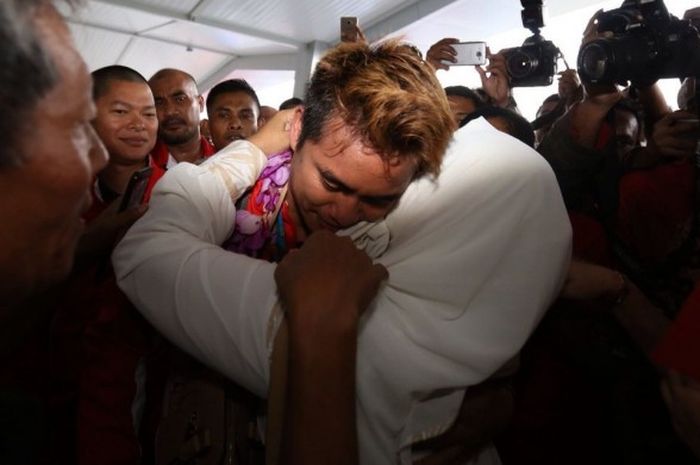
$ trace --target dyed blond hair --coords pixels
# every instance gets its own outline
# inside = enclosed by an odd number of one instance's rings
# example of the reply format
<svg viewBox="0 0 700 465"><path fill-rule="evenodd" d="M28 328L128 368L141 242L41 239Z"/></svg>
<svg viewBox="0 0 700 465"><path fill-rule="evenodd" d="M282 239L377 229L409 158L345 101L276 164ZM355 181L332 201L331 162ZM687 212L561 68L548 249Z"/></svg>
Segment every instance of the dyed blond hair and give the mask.
<svg viewBox="0 0 700 465"><path fill-rule="evenodd" d="M365 43L344 43L330 50L317 65L307 89L302 128L299 141L300 148L307 139L318 143L329 119L338 116L363 143L380 154L388 164L404 158L415 159L418 173L438 174L442 158L454 130L454 123L445 94L433 71L415 48L396 39L373 45Z"/></svg>

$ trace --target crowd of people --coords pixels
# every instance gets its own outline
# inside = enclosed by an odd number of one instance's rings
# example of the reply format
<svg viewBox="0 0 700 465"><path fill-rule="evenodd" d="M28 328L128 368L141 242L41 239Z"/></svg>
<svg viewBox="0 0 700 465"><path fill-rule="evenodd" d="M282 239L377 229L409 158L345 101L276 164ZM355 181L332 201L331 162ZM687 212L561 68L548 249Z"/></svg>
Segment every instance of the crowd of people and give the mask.
<svg viewBox="0 0 700 465"><path fill-rule="evenodd" d="M441 86L436 75L455 61L454 38L438 40L425 54L400 40L343 42L321 57L302 98L292 97L277 108L262 105L251 83L231 78L210 88L205 101L194 77L179 68L162 69L149 78L126 66L112 65L89 72L52 0L10 0L0 4L0 35L7 51L0 56L0 102L7 141L0 151L0 187L6 199L0 206L5 225L0 235L1 285L0 464L111 464L316 463L379 464L697 463L700 454L700 288L695 283L700 264L697 159L700 155L700 127L696 77L683 78L673 112L652 80L623 86L583 83L574 69L560 73L558 93L546 98L532 123L519 114L503 53L490 54L487 67L476 66L483 87ZM598 38L595 15L585 29L582 46ZM700 7L684 14L700 30ZM128 198L140 178L143 190L136 200Z"/></svg>

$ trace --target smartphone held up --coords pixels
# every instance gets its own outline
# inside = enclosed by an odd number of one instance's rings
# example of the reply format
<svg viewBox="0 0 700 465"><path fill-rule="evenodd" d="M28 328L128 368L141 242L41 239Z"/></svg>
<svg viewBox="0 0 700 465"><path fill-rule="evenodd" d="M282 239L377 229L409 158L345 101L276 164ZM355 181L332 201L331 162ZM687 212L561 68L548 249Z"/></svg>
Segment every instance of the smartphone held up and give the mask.
<svg viewBox="0 0 700 465"><path fill-rule="evenodd" d="M357 42L359 37L358 36L358 17L340 17L340 36L342 42Z"/></svg>
<svg viewBox="0 0 700 465"><path fill-rule="evenodd" d="M146 190L153 171L151 167L145 167L135 172L130 179L118 210L120 212L133 208L141 204L143 201Z"/></svg>
<svg viewBox="0 0 700 465"><path fill-rule="evenodd" d="M443 61L443 63L452 66L464 66L485 65L487 62L487 53L486 48L487 46L485 42L471 41L473 42L463 42L452 44L451 47L456 51L455 60L457 61Z"/></svg>

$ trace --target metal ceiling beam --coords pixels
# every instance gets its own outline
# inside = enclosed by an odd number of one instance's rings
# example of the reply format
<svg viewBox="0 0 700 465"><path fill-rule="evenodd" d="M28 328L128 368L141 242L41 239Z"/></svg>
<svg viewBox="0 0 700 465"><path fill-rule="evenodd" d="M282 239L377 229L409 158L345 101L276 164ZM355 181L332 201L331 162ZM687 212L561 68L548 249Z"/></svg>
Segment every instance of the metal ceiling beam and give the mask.
<svg viewBox="0 0 700 465"><path fill-rule="evenodd" d="M215 49L169 38L153 36L146 33L136 32L117 27L100 24L84 20L80 20L69 17L64 19L69 23L81 26L90 27L124 35L152 40L173 45L181 46L187 49L197 49L228 56L236 56L235 54L225 50Z"/></svg>
<svg viewBox="0 0 700 465"><path fill-rule="evenodd" d="M401 29L459 0L419 0L418 2L403 8L385 17L370 23L369 27L363 30L364 34L370 42L380 39Z"/></svg>
<svg viewBox="0 0 700 465"><path fill-rule="evenodd" d="M135 10L165 17L188 23L200 24L242 34L261 39L284 44L297 48L301 48L304 44L288 37L265 31L261 31L256 29L200 16L196 16L169 8L154 5L150 5L131 0L94 0L94 1ZM200 3L193 11L195 12L202 4Z"/></svg>
<svg viewBox="0 0 700 465"><path fill-rule="evenodd" d="M296 52L290 54L259 55L255 56L241 56L228 61L220 67L198 82L198 86L200 93L204 93L231 73L237 69L254 70L294 70L298 60Z"/></svg>
<svg viewBox="0 0 700 465"><path fill-rule="evenodd" d="M189 12L188 17L194 21L196 21L199 16L201 16L202 12L217 0L199 0L196 6Z"/></svg>

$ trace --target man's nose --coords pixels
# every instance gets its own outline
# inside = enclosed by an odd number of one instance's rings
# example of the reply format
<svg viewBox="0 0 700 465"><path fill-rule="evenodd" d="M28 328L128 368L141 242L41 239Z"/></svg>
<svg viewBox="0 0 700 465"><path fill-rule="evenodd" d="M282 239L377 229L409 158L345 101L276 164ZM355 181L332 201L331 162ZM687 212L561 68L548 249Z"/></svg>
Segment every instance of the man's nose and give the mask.
<svg viewBox="0 0 700 465"><path fill-rule="evenodd" d="M160 105L160 110L162 111L164 115L169 116L178 113L177 108L178 107L170 102L170 101L166 100Z"/></svg>
<svg viewBox="0 0 700 465"><path fill-rule="evenodd" d="M331 210L331 220L342 227L350 227L364 219L364 213L361 204L355 195L345 195L341 194L337 200L333 204Z"/></svg>
<svg viewBox="0 0 700 465"><path fill-rule="evenodd" d="M144 117L138 114L132 116L131 120L129 123L129 129L131 129L137 131L141 131L145 130L145 128L146 122Z"/></svg>
<svg viewBox="0 0 700 465"><path fill-rule="evenodd" d="M234 115L229 120L228 127L231 129L239 129L242 127L241 120L240 118Z"/></svg>

